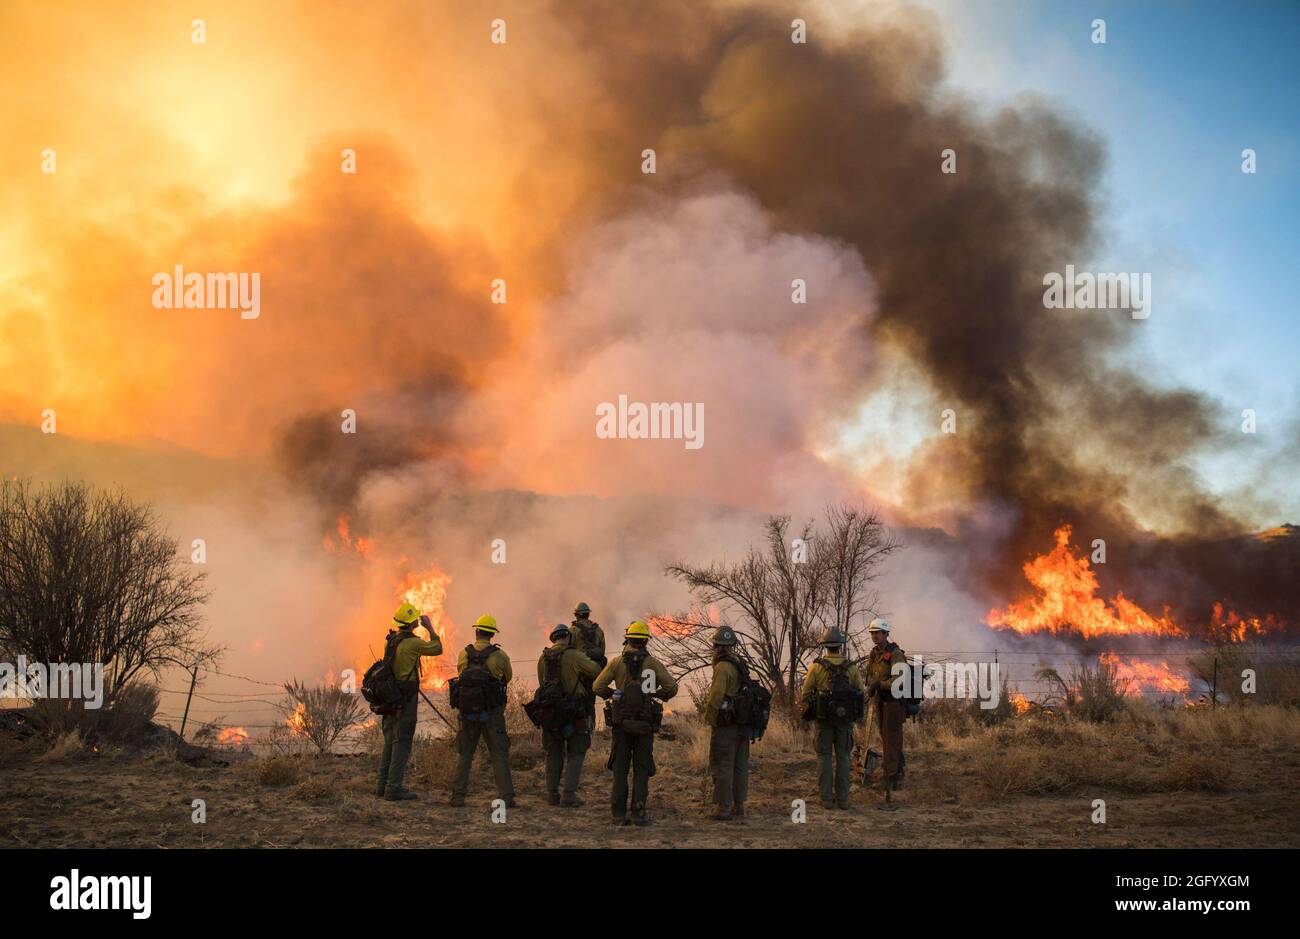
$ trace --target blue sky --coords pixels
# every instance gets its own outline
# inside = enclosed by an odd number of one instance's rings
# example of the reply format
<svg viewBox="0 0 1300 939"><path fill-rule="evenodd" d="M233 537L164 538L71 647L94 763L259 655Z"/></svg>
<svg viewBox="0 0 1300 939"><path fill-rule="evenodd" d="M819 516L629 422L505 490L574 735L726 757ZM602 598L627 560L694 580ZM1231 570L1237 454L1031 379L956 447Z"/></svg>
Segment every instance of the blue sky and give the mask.
<svg viewBox="0 0 1300 939"><path fill-rule="evenodd" d="M1256 0L1235 3L1200 0L1091 0L916 0L939 13L949 40L952 86L990 106L1014 102L1022 93L1042 96L1104 137L1109 155L1100 217L1105 238L1092 270L1152 271L1154 306L1127 358L1158 382L1190 386L1212 393L1235 413L1247 407L1258 411L1260 441L1270 451L1283 445L1300 409L1300 317L1295 290L1300 254L1300 0ZM1214 486L1231 487L1235 462L1226 456L1206 459L1203 468ZM1258 153L1258 174L1241 174L1241 151L1248 146ZM1106 20L1107 44L1091 43L1093 19Z"/></svg>

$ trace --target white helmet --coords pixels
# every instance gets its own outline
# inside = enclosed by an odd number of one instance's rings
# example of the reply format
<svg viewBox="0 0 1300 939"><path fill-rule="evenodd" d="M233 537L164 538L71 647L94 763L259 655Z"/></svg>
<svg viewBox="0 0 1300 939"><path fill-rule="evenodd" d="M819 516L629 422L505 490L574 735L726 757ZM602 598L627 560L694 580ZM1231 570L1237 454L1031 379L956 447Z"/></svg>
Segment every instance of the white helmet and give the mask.
<svg viewBox="0 0 1300 939"><path fill-rule="evenodd" d="M872 620L868 627L868 631L878 631L888 634L890 630L890 624L883 618L877 617Z"/></svg>

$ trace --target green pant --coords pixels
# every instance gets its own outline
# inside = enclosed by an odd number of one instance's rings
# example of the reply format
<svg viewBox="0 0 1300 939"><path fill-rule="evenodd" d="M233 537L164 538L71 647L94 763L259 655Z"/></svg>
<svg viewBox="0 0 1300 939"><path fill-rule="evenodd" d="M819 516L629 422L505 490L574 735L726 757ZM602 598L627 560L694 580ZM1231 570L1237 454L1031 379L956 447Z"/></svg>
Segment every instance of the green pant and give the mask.
<svg viewBox="0 0 1300 939"><path fill-rule="evenodd" d="M575 795L579 785L583 763L591 742L590 730L575 730L568 737L558 732L543 731L542 739L546 755L546 787L548 794L558 795L562 775L564 796L569 799Z"/></svg>
<svg viewBox="0 0 1300 939"><path fill-rule="evenodd" d="M611 796L611 809L613 817L624 818L628 813L628 771L632 770L632 801L631 810L634 817L644 816L648 799L648 783L655 770L653 756L653 734L630 736L616 729L612 732L612 747L609 765L614 774Z"/></svg>
<svg viewBox="0 0 1300 939"><path fill-rule="evenodd" d="M815 746L819 764L820 797L823 802L829 803L834 802L847 808L852 775L851 757L853 724L838 726L819 720Z"/></svg>
<svg viewBox="0 0 1300 939"><path fill-rule="evenodd" d="M710 770L713 780L713 799L720 810L727 811L734 806L743 806L747 796L750 737L748 732L734 726L714 727L710 741Z"/></svg>
<svg viewBox="0 0 1300 939"><path fill-rule="evenodd" d="M398 714L384 715L381 722L383 745L378 775L379 789L386 791L398 791L402 789L404 776L411 752L417 721L418 692L412 692L404 697L402 706Z"/></svg>
<svg viewBox="0 0 1300 939"><path fill-rule="evenodd" d="M485 740L494 773L498 797L508 801L514 798L514 790L509 762L509 739L505 723L504 708L499 707L488 712L487 721L468 720L462 715L460 719L460 729L457 736L458 766L452 790L453 795L463 799L468 793L469 779L474 757L480 738Z"/></svg>

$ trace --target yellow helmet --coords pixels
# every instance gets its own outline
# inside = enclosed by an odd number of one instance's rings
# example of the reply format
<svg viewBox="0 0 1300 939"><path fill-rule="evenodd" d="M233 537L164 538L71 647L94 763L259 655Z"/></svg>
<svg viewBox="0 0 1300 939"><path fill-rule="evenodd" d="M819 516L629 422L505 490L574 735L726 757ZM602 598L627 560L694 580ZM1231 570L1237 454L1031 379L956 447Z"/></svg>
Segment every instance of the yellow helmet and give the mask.
<svg viewBox="0 0 1300 939"><path fill-rule="evenodd" d="M414 624L420 618L420 612L415 606L408 602L400 605L394 615L393 620L399 624L408 625Z"/></svg>
<svg viewBox="0 0 1300 939"><path fill-rule="evenodd" d="M490 614L484 614L475 621L474 626L475 629L496 634L499 630L495 617Z"/></svg>
<svg viewBox="0 0 1300 939"><path fill-rule="evenodd" d="M638 620L633 620L627 628L625 635L625 639L644 639L648 640L651 636L649 627L644 621Z"/></svg>

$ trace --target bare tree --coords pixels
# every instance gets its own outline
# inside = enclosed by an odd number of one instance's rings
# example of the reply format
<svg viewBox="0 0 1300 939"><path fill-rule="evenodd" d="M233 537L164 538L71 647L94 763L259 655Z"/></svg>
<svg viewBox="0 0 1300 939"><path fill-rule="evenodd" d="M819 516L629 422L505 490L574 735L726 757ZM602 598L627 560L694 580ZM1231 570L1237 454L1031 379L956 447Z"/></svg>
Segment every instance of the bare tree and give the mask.
<svg viewBox="0 0 1300 939"><path fill-rule="evenodd" d="M837 625L855 645L864 628L864 614L873 610L878 599L868 589L881 562L900 547L875 513L855 507L828 507L824 532L807 522L792 539L789 517L770 517L765 524L765 545L752 548L738 564L715 563L701 568L682 561L667 568L667 573L686 583L695 601L689 612L655 618L665 662L679 674L702 669L712 662L711 631L723 623L732 627L743 642L741 652L753 672L785 706L794 709L806 663L816 651L822 630Z"/></svg>
<svg viewBox="0 0 1300 939"><path fill-rule="evenodd" d="M0 648L42 663L98 663L104 666L104 704L109 707L137 674L156 673L170 662L192 662L198 655L213 658L220 650L203 646L199 612L208 595L201 585L205 576L180 560L177 543L165 536L149 508L134 504L121 495L95 491L83 484L67 482L35 491L27 481L0 482Z"/></svg>

